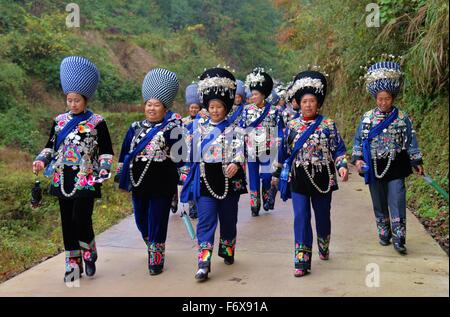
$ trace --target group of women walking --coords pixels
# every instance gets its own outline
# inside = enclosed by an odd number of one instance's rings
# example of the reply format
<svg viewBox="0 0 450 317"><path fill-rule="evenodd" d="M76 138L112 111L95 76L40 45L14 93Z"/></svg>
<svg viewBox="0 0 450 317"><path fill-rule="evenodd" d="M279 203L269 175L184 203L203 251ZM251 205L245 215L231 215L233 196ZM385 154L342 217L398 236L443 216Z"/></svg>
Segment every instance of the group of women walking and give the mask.
<svg viewBox="0 0 450 317"><path fill-rule="evenodd" d="M277 192L283 200L292 199L294 219L294 276L305 276L311 269L313 238L310 215L313 208L316 222L318 252L321 260L328 260L331 230L330 214L333 191L338 190L338 180L345 182L348 178L347 150L335 122L321 114L327 92L327 76L316 69L298 73L282 96L275 98L274 81L263 68L255 68L244 81L237 80L227 67L216 67L205 70L197 82L186 87L186 104L190 113L185 119L170 110L180 85L177 75L167 69L155 68L148 72L141 84L145 118L131 124L124 138L115 177L121 189L131 192L135 222L148 250L148 268L151 275L161 274L164 269L167 233L170 211L180 201L189 205L189 216L197 218L198 264L195 279L205 281L210 273L216 227L220 225L218 254L228 266L235 262L239 200L242 194L250 193L250 211L252 216L259 216L261 207L267 211L274 209ZM35 173L45 169L44 175L52 178L50 193L59 199L66 260L65 281L72 281L84 274L94 276L96 269L97 252L92 224L92 215L95 198L101 197L101 183L111 177L113 158L112 144L104 118L88 109L88 103L94 94L100 79L99 73L94 63L81 56L69 56L62 61L60 69L61 82L69 111L54 118L48 143L32 164ZM381 245L389 245L391 240L397 252L405 254L406 216L405 179L414 168L423 175L422 159L410 118L393 104L399 91L401 76L400 66L395 60L383 60L367 68L366 86L377 104L364 115L356 131L351 160L369 186ZM178 184L183 186L178 198Z"/></svg>

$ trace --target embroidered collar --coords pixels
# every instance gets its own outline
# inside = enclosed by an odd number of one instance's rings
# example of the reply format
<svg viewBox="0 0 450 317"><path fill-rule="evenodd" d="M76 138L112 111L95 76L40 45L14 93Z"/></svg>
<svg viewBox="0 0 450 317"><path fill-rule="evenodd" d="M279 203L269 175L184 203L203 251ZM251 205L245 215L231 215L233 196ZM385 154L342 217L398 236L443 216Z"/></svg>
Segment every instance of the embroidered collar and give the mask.
<svg viewBox="0 0 450 317"><path fill-rule="evenodd" d="M218 122L214 122L211 120L209 121L210 125L215 126L219 125L221 123L226 120L225 117L224 119Z"/></svg>

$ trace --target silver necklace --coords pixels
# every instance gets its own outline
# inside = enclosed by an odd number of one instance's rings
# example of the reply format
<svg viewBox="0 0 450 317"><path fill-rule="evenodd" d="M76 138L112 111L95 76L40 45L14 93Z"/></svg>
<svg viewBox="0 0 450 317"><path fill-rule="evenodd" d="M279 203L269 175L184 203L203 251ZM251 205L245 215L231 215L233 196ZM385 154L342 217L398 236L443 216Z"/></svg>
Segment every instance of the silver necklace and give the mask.
<svg viewBox="0 0 450 317"><path fill-rule="evenodd" d="M374 168L374 173L376 177L380 179L384 177L388 171L390 167L392 160L392 155L393 157L392 149L389 153L388 158L388 162L383 172L379 175L377 169L377 163L376 154L375 157L373 158Z"/></svg>
<svg viewBox="0 0 450 317"><path fill-rule="evenodd" d="M225 180L225 189L223 195L220 196L214 192L209 183L207 180L204 161L200 161L200 170L201 176L204 181L206 187L211 196L219 200L221 200L225 199L228 193L229 184L229 180L227 176L226 175L226 167L224 154L225 150L225 138L223 135L222 140L222 170Z"/></svg>
<svg viewBox="0 0 450 317"><path fill-rule="evenodd" d="M312 184L320 193L324 194L328 193L331 189L331 183L332 179L331 177L331 173L328 161L325 161L329 179L328 186L326 190L324 190L320 189L318 185L314 182L313 178L309 172L307 168L307 165L303 165L304 170ZM314 168L312 165L311 163L312 168Z"/></svg>
<svg viewBox="0 0 450 317"><path fill-rule="evenodd" d="M71 193L67 194L65 191L64 186L64 169L62 169L60 177L61 185L61 192L64 196L68 198L72 197L75 193L77 189L76 186L76 184L74 184L74 187Z"/></svg>

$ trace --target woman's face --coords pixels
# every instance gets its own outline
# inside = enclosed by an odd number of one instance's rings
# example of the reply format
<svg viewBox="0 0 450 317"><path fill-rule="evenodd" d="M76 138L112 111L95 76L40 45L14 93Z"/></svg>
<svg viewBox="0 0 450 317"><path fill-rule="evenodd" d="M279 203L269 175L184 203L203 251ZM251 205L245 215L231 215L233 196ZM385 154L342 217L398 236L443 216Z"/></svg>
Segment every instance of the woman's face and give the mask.
<svg viewBox="0 0 450 317"><path fill-rule="evenodd" d="M151 122L158 122L162 121L167 111L165 107L159 100L155 99L151 99L146 102L144 112L145 110L145 115L147 120Z"/></svg>
<svg viewBox="0 0 450 317"><path fill-rule="evenodd" d="M81 95L77 93L69 93L68 95L67 93L66 101L70 111L74 114L79 114L85 111L87 103L85 98Z"/></svg>
<svg viewBox="0 0 450 317"><path fill-rule="evenodd" d="M393 99L391 94L385 91L382 91L378 93L376 97L376 102L379 109L383 112L388 112L391 110L393 103Z"/></svg>
<svg viewBox="0 0 450 317"><path fill-rule="evenodd" d="M295 110L299 110L300 108L300 107L297 102L295 98L293 98L291 104L293 109Z"/></svg>
<svg viewBox="0 0 450 317"><path fill-rule="evenodd" d="M262 93L257 90L252 90L252 94L251 98L252 102L259 106L264 104L265 97Z"/></svg>
<svg viewBox="0 0 450 317"><path fill-rule="evenodd" d="M191 117L195 117L201 109L200 105L199 105L195 103L189 106L189 113Z"/></svg>
<svg viewBox="0 0 450 317"><path fill-rule="evenodd" d="M318 114L318 110L319 106L316 96L311 94L305 94L302 98L300 104L301 109L303 117L313 118Z"/></svg>
<svg viewBox="0 0 450 317"><path fill-rule="evenodd" d="M226 108L224 104L220 101L216 99L214 99L209 102L208 109L208 111L210 115L211 120L214 122L219 122L225 119L227 113L226 112Z"/></svg>
<svg viewBox="0 0 450 317"><path fill-rule="evenodd" d="M234 102L234 105L239 105L241 104L243 99L241 95L238 95L236 94Z"/></svg>

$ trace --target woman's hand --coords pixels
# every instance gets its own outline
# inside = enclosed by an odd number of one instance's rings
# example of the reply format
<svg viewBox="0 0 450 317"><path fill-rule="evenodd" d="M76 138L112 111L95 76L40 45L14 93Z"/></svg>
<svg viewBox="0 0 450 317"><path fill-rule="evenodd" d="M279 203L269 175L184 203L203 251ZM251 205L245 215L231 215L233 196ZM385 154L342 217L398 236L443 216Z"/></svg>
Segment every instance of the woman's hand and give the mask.
<svg viewBox="0 0 450 317"><path fill-rule="evenodd" d="M344 167L341 167L339 170L340 180L344 182L348 181L348 169Z"/></svg>
<svg viewBox="0 0 450 317"><path fill-rule="evenodd" d="M34 173L37 175L40 171L44 169L45 165L46 164L42 161L38 160L36 161L34 161L32 166L33 172Z"/></svg>
<svg viewBox="0 0 450 317"><path fill-rule="evenodd" d="M414 166L414 169L416 173L417 174L421 176L425 175L424 174L424 169L422 165L416 165L418 166Z"/></svg>
<svg viewBox="0 0 450 317"><path fill-rule="evenodd" d="M278 188L279 180L279 178L272 176L271 181L271 186L274 187Z"/></svg>
<svg viewBox="0 0 450 317"><path fill-rule="evenodd" d="M239 167L237 164L233 163L232 163L228 165L226 171L226 175L228 178L232 178L236 173L238 171Z"/></svg>
<svg viewBox="0 0 450 317"><path fill-rule="evenodd" d="M355 165L357 169L358 173L362 173L362 168L365 163L363 160L357 160L355 163Z"/></svg>

